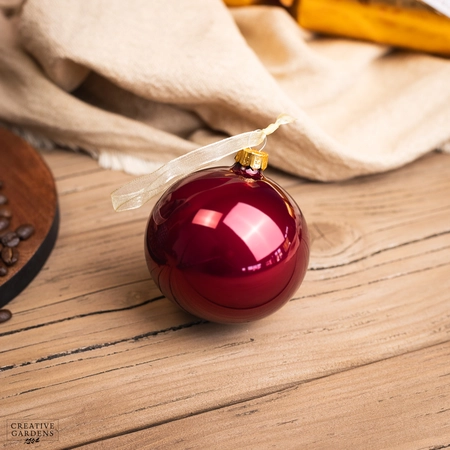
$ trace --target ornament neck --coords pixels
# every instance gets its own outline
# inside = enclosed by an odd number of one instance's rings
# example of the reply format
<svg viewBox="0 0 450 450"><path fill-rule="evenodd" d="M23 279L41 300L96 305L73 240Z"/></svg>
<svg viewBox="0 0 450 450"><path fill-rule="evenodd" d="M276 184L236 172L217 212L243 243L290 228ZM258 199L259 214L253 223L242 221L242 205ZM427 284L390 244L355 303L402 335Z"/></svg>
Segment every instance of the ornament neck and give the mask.
<svg viewBox="0 0 450 450"><path fill-rule="evenodd" d="M236 174L242 176L246 178L250 178L255 180L259 180L263 178L264 178L263 170L261 169L253 169L252 167L243 165L238 162L237 162L231 167L231 171Z"/></svg>

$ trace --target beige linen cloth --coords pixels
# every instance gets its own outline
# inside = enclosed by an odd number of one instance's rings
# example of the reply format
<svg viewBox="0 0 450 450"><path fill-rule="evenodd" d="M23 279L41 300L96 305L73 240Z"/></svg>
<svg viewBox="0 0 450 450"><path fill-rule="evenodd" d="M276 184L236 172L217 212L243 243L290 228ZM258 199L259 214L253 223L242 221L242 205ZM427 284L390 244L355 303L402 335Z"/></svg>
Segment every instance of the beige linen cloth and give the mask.
<svg viewBox="0 0 450 450"><path fill-rule="evenodd" d="M270 137L267 147L271 165L306 178L330 181L393 169L436 149L450 148L450 59L349 40L315 36L300 29L293 18L281 7L259 6L228 9L221 0L29 0L20 5L20 0L0 0L0 67L0 121L43 143L48 142L89 151L103 167L125 170L135 174L146 173L175 157L219 138L265 127L282 112L298 118L296 122L282 127Z"/></svg>

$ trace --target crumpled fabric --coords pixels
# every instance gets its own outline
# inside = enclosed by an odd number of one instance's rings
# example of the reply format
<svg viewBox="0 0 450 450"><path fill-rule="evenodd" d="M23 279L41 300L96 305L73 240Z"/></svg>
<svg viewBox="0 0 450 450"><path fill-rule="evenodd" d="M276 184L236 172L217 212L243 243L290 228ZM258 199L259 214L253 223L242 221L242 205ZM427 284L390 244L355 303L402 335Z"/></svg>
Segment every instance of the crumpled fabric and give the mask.
<svg viewBox="0 0 450 450"><path fill-rule="evenodd" d="M123 170L135 174L148 173L166 162L200 146L228 136L266 127L282 112L298 119L294 123L283 127L271 136L265 149L270 154L270 165L299 176L314 180L333 181L395 169L435 149L445 150L450 147L450 59L359 41L319 36L303 30L283 7L269 6L228 7L220 0L63 0L0 0L0 72L0 122L39 142L88 151L103 167Z"/></svg>

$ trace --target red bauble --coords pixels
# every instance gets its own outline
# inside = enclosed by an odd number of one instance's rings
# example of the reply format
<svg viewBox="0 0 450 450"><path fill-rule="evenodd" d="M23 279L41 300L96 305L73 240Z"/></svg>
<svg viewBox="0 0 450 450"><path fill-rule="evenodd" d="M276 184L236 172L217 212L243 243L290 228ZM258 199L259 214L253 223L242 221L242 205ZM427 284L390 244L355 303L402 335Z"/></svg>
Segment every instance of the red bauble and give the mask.
<svg viewBox="0 0 450 450"><path fill-rule="evenodd" d="M151 211L145 237L145 254L150 273L164 295L189 313L214 322L229 323L246 322L262 318L276 311L290 299L301 284L307 269L309 258L309 242L306 222L297 204L279 185L264 176L263 172L242 165L238 162L231 168L214 168L199 171L187 176L167 190Z"/></svg>

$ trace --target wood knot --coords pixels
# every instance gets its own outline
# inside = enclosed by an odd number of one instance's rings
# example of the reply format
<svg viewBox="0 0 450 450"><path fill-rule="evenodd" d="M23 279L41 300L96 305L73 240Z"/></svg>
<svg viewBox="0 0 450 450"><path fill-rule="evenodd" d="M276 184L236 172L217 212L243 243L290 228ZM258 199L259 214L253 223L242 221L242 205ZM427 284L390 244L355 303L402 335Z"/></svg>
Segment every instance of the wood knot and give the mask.
<svg viewBox="0 0 450 450"><path fill-rule="evenodd" d="M346 264L352 261L360 246L361 240L361 234L356 227L347 223L341 223L329 221L319 221L310 223L308 227L310 236L311 256L310 269L319 269Z"/></svg>

